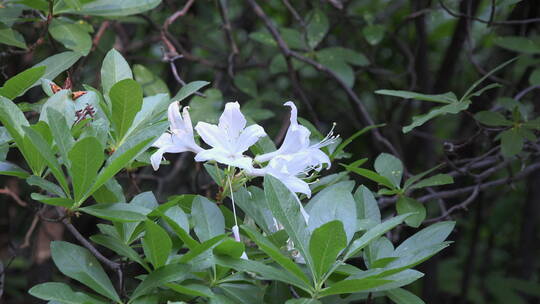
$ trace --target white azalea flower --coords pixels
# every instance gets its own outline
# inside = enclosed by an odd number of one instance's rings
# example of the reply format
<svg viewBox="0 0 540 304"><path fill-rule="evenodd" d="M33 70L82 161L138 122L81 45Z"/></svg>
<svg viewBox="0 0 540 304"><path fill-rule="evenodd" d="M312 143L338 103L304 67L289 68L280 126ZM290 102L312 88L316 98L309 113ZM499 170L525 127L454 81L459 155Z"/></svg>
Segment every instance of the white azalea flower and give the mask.
<svg viewBox="0 0 540 304"><path fill-rule="evenodd" d="M159 148L151 157L151 163L154 170L158 169L164 153L177 153L189 151L197 153L203 150L202 148L195 143L192 124L187 107L183 108L182 116L180 115L178 102L172 102L168 108L168 118L170 125L170 130L159 137L156 142L154 142L153 146Z"/></svg>
<svg viewBox="0 0 540 304"><path fill-rule="evenodd" d="M336 137L332 136L332 130L321 142L314 144L310 144L310 136L311 132L305 127L299 124L297 118L297 109L294 103L289 101L283 105L291 107L290 124L282 144L278 150L258 156L254 159L258 162L266 162L278 156L289 155L297 153L302 153L309 159L302 162L308 162L307 167L312 167L319 171L324 163L330 166L330 158L319 149L332 143L333 143Z"/></svg>
<svg viewBox="0 0 540 304"><path fill-rule="evenodd" d="M242 154L262 137L266 136L264 129L260 126L255 124L245 128L246 124L246 120L240 109L238 102L230 102L225 105L225 109L220 118L218 125L214 125L203 122L199 122L195 128L202 140L213 148L201 151L196 155L195 160L199 162L210 160L214 160L220 163L244 169L248 169L252 167L252 159Z"/></svg>

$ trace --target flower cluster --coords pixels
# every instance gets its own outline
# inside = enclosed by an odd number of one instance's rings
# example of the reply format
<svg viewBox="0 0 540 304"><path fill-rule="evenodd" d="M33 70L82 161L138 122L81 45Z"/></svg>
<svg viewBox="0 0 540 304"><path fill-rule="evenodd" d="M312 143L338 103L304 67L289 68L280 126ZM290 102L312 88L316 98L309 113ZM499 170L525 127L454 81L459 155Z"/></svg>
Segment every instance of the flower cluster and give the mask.
<svg viewBox="0 0 540 304"><path fill-rule="evenodd" d="M173 102L168 109L168 117L170 124L170 130L161 136L152 146L159 148L151 157L151 161L154 171L158 169L164 153L177 153L189 151L196 153L195 160L199 162L212 161L241 169L249 176L262 176L269 174L279 179L292 191L310 196L311 192L308 184L303 178L308 177L311 170L320 171L325 163L330 167L330 159L320 148L332 143L336 137L332 136L332 132L322 141L314 144L310 143L310 132L306 127L299 124L297 117L297 109L294 103L289 101L284 104L291 107L290 124L282 144L276 151L260 155L256 155L254 159L244 154L247 150L266 134L261 126L254 124L246 127L246 120L240 109L238 102L231 102L227 103L217 125L201 122L197 123L195 129L202 140L212 148L204 149L195 142L193 128L187 107L183 108L181 116L178 102Z"/></svg>

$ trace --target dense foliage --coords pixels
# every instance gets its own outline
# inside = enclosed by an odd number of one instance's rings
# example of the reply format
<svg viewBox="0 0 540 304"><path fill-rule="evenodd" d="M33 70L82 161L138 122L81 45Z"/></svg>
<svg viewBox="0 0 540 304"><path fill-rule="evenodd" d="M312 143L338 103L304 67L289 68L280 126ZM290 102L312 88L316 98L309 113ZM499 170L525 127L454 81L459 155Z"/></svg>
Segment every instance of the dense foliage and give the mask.
<svg viewBox="0 0 540 304"><path fill-rule="evenodd" d="M3 176L0 296L9 303L181 303L538 303L540 298L538 278L540 177L539 106L540 71L538 67L540 3L533 0L392 1L338 0L303 2L284 1L38 0L7 0L0 2L0 123L0 172Z"/></svg>

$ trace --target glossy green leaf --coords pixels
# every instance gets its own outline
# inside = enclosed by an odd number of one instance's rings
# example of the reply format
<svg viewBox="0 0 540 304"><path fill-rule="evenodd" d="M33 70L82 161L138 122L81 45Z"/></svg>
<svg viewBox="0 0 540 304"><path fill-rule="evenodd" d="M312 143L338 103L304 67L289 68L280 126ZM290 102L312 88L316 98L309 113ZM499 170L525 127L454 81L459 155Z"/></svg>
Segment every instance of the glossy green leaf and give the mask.
<svg viewBox="0 0 540 304"><path fill-rule="evenodd" d="M32 193L31 196L32 199L43 203L48 205L65 207L66 208L70 208L73 206L74 202L73 200L68 198L62 197L52 197L44 195L37 193Z"/></svg>
<svg viewBox="0 0 540 304"><path fill-rule="evenodd" d="M385 292L385 293L389 299L390 298L394 303L399 304L425 304L425 302L417 296L409 291L406 290L401 288L396 288L398 289L392 289Z"/></svg>
<svg viewBox="0 0 540 304"><path fill-rule="evenodd" d="M154 267L155 270L166 264L168 258L172 248L172 242L169 236L165 230L157 224L151 221L147 220L145 223L145 234L142 240L143 247L145 254L147 258Z"/></svg>
<svg viewBox="0 0 540 304"><path fill-rule="evenodd" d="M453 230L456 223L452 221L445 221L443 222L435 223L417 232L413 235L408 238L404 241L395 249L394 253L399 256L402 256L416 250L442 243L449 235Z"/></svg>
<svg viewBox="0 0 540 304"><path fill-rule="evenodd" d="M316 47L324 38L329 28L329 23L328 19L323 11L319 9L315 9L308 13L306 18L307 22L306 26L307 36L307 40L308 44L312 49Z"/></svg>
<svg viewBox="0 0 540 304"><path fill-rule="evenodd" d="M127 150L123 151L104 167L100 172L96 178L96 181L92 187L88 191L83 198L83 200L94 193L98 189L117 173L127 164L136 158L143 150L153 139L151 138L141 142ZM115 152L111 157L115 156Z"/></svg>
<svg viewBox="0 0 540 304"><path fill-rule="evenodd" d="M94 137L86 137L76 142L68 154L69 161L71 165L70 168L70 173L72 180L74 195L74 199L79 202L83 197L85 193L93 184L97 175L98 171L102 165L104 160L104 154L100 142Z"/></svg>
<svg viewBox="0 0 540 304"><path fill-rule="evenodd" d="M161 0L131 0L115 1L111 2L110 0L97 0L93 1L84 1L82 7L79 9L71 7L56 13L65 13L96 16L106 16L110 17L117 16L126 16L138 14L153 9L161 3Z"/></svg>
<svg viewBox="0 0 540 304"><path fill-rule="evenodd" d="M221 234L203 242L195 246L187 253L180 257L177 261L180 263L187 263L204 253L213 248L219 243L227 237L223 234Z"/></svg>
<svg viewBox="0 0 540 304"><path fill-rule="evenodd" d="M23 179L28 177L30 175L28 172L14 164L6 161L0 161L0 175L15 176Z"/></svg>
<svg viewBox="0 0 540 304"><path fill-rule="evenodd" d="M18 32L8 27L1 24L0 25L0 44L5 44L10 46L14 46L23 49L27 49L27 47L23 36Z"/></svg>
<svg viewBox="0 0 540 304"><path fill-rule="evenodd" d="M403 222L407 218L412 215L411 213L397 216L390 219L375 226L367 231L359 238L352 242L345 254L343 260L346 260L356 254L365 247L371 242L395 227Z"/></svg>
<svg viewBox="0 0 540 304"><path fill-rule="evenodd" d="M524 143L523 138L518 131L514 128L501 132L501 153L506 157L511 157L521 152L523 148Z"/></svg>
<svg viewBox="0 0 540 304"><path fill-rule="evenodd" d="M58 269L65 275L74 279L87 286L102 295L116 302L120 302L120 299L107 275L97 260L87 249L67 242L59 241L53 241L50 246L53 260Z"/></svg>
<svg viewBox="0 0 540 304"><path fill-rule="evenodd" d="M371 45L376 45L380 43L384 37L385 33L385 27L384 25L380 25L376 24L378 25L369 25L362 28L362 33L367 42Z"/></svg>
<svg viewBox="0 0 540 304"><path fill-rule="evenodd" d="M110 90L109 95L112 107L112 123L114 127L116 139L119 141L123 139L129 128L130 128L137 113L141 109L143 100L143 92L141 86L135 81L131 79L125 79L114 84Z"/></svg>
<svg viewBox="0 0 540 304"><path fill-rule="evenodd" d="M211 289L204 285L199 284L187 283L189 284L184 283L182 284L169 283L165 284L165 286L181 294L196 296L201 297L206 297L211 298L215 296Z"/></svg>
<svg viewBox="0 0 540 304"><path fill-rule="evenodd" d="M483 111L476 113L474 117L477 120L484 125L497 127L498 126L511 126L513 125L512 121L508 120L501 114L497 112L487 111Z"/></svg>
<svg viewBox="0 0 540 304"><path fill-rule="evenodd" d="M44 75L46 67L41 66L27 69L20 73L8 79L0 89L0 95L1 95L9 99L13 99L24 94L28 89Z"/></svg>
<svg viewBox="0 0 540 304"><path fill-rule="evenodd" d="M342 164L344 168L348 171L356 173L371 180L387 187L391 189L394 188L393 183L387 178L376 173L376 172L366 169L362 168L358 168L354 166L348 165L344 165Z"/></svg>
<svg viewBox="0 0 540 304"><path fill-rule="evenodd" d="M225 220L220 210L216 205L216 203L212 202L206 198L198 195L193 201L192 208L192 216L194 223L194 230L199 240L204 241L208 240L225 232Z"/></svg>
<svg viewBox="0 0 540 304"><path fill-rule="evenodd" d="M470 101L464 101L460 102L457 102L433 109L426 114L415 116L413 116L411 124L407 126L403 127L403 133L407 133L413 129L422 125L432 119L436 117L448 114L456 114L467 109L470 105Z"/></svg>
<svg viewBox="0 0 540 304"><path fill-rule="evenodd" d="M204 81L195 81L188 83L180 89L177 93L171 100L174 101L181 101L198 91L202 88L210 84L210 82Z"/></svg>
<svg viewBox="0 0 540 304"><path fill-rule="evenodd" d="M398 199L396 205L396 209L399 215L405 214L414 213L404 221L410 226L416 228L422 223L426 216L426 209L424 205L413 198L403 196Z"/></svg>
<svg viewBox="0 0 540 304"><path fill-rule="evenodd" d="M306 222L301 212L300 203L296 195L289 190L280 180L270 175L266 175L264 179L264 189L268 207L278 222L282 224L295 246L311 268L313 264L309 255L308 242L310 237Z"/></svg>
<svg viewBox="0 0 540 304"><path fill-rule="evenodd" d="M375 160L374 167L377 173L391 181L392 185L396 188L400 188L401 180L403 173L403 166L402 161L390 154L385 153L381 153Z"/></svg>
<svg viewBox="0 0 540 304"><path fill-rule="evenodd" d="M262 276L267 280L276 280L299 287L300 288L309 292L311 291L311 287L305 285L307 284L295 276L291 276L288 272L276 268L257 261L251 260L235 259L228 257L219 256L215 256L214 259L217 264L226 267L235 269L239 271L256 273Z"/></svg>
<svg viewBox="0 0 540 304"><path fill-rule="evenodd" d="M128 63L117 50L111 49L106 55L103 61L101 71L101 82L103 89L103 93L107 96L110 90L114 85L122 80L127 79L133 79L133 75ZM92 2L96 4L96 1Z"/></svg>
<svg viewBox="0 0 540 304"><path fill-rule="evenodd" d="M56 54L47 58L34 66L34 67L45 66L46 68L45 72L42 78L52 80L60 74L69 68L83 56L78 52L68 51L62 53ZM39 80L32 85L32 87L40 84Z"/></svg>
<svg viewBox="0 0 540 304"><path fill-rule="evenodd" d="M90 237L91 241L102 246L106 247L111 250L122 256L126 257L132 261L136 262L142 266L145 270L150 271L150 269L146 262L143 261L143 260L135 250L121 241L121 240L115 238L109 235L101 234L97 234Z"/></svg>
<svg viewBox="0 0 540 304"><path fill-rule="evenodd" d="M74 22L67 19L54 18L48 28L49 32L53 38L63 44L67 48L80 53L84 56L88 55L89 52L92 46L92 39L88 31L87 27L80 23Z"/></svg>
<svg viewBox="0 0 540 304"><path fill-rule="evenodd" d="M319 294L321 296L326 296L338 294L351 293L359 292L383 285L392 281L382 279L370 278L365 278L361 279L349 279L343 280L331 285L331 286L322 290Z"/></svg>
<svg viewBox="0 0 540 304"><path fill-rule="evenodd" d="M314 264L315 274L319 281L336 261L338 255L347 245L347 239L343 225L340 221L335 220L326 223L313 231L309 244L310 254Z"/></svg>
<svg viewBox="0 0 540 304"><path fill-rule="evenodd" d="M322 302L316 299L304 298L299 298L295 299L290 299L285 302L285 304L322 304Z"/></svg>
<svg viewBox="0 0 540 304"><path fill-rule="evenodd" d="M58 182L66 194L70 193L67 181L54 153L51 148L48 142L43 137L40 133L36 131L31 127L23 126L26 136L31 142L34 148L39 151L55 178Z"/></svg>
<svg viewBox="0 0 540 304"><path fill-rule="evenodd" d="M404 98L407 99L412 99L424 101L429 101L433 102L449 104L449 103L458 102L457 98L454 93L450 92L442 94L426 94L408 91L396 90L378 90L374 92L377 94Z"/></svg>
<svg viewBox="0 0 540 304"><path fill-rule="evenodd" d="M243 231L249 236L250 240L256 243L260 250L264 251L267 255L284 268L307 284L310 284L310 280L296 263L282 253L280 249L278 248L270 241L254 229L246 225L242 225Z"/></svg>
<svg viewBox="0 0 540 304"><path fill-rule="evenodd" d="M414 184L408 189L416 189L435 186L439 186L443 185L452 184L454 181L452 176L445 174L437 174L435 175L427 178L420 181L415 184Z"/></svg>
<svg viewBox="0 0 540 304"><path fill-rule="evenodd" d="M354 198L356 203L357 217L359 219L367 219L373 222L373 224L381 224L381 214L379 209L378 204L372 192L368 188L363 185L360 185L354 194Z"/></svg>
<svg viewBox="0 0 540 304"><path fill-rule="evenodd" d="M190 268L186 265L180 264L169 264L171 265L166 265L150 273L136 288L131 296L131 302L135 299L141 296L146 294L153 289L162 286L167 283L181 281L185 279L189 274L188 269Z"/></svg>
<svg viewBox="0 0 540 304"><path fill-rule="evenodd" d="M78 210L82 211L89 214L97 217L115 222L136 222L143 221L146 219L146 215L151 211L148 209L143 207L130 204L122 203L102 203L80 208Z"/></svg>
<svg viewBox="0 0 540 304"><path fill-rule="evenodd" d="M150 70L144 66L136 63L133 67L133 72L135 79L142 87L145 96L151 96L164 93L165 94L169 94L168 88L164 81L156 75Z"/></svg>
<svg viewBox="0 0 540 304"><path fill-rule="evenodd" d="M70 286L64 283L48 282L33 286L28 292L31 295L40 299L50 301L56 301L60 303L67 304L78 304L85 303L106 304L107 302L100 299L95 296L92 296L82 292L77 291L73 291Z"/></svg>
<svg viewBox="0 0 540 304"><path fill-rule="evenodd" d="M26 181L29 185L36 186L52 194L54 194L60 197L65 197L66 195L62 189L62 188L57 185L56 184L36 175L32 175L27 178Z"/></svg>

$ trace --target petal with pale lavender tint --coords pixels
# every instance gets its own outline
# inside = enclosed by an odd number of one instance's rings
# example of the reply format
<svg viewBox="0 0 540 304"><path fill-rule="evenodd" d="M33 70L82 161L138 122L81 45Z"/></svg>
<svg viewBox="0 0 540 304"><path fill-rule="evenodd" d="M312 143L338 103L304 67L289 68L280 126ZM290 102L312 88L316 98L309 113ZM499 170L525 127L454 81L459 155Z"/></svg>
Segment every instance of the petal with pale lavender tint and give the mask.
<svg viewBox="0 0 540 304"><path fill-rule="evenodd" d="M205 122L199 122L195 128L198 133L201 137L204 142L211 146L215 148L227 149L228 145L226 141L227 139L227 134L216 125L209 124Z"/></svg>
<svg viewBox="0 0 540 304"><path fill-rule="evenodd" d="M235 150L238 153L242 153L247 150L254 144L262 137L267 136L264 130L260 125L254 124L244 129L240 134L237 140Z"/></svg>
<svg viewBox="0 0 540 304"><path fill-rule="evenodd" d="M184 121L183 120L180 114L179 106L179 102L174 102L169 105L168 110L168 118L170 125L171 130L181 130L185 129Z"/></svg>
<svg viewBox="0 0 540 304"><path fill-rule="evenodd" d="M244 116L240 110L240 106L238 102L230 102L225 105L225 109L219 119L219 123L218 125L220 129L224 130L228 134L229 138L237 138L244 128L246 124L246 120Z"/></svg>

